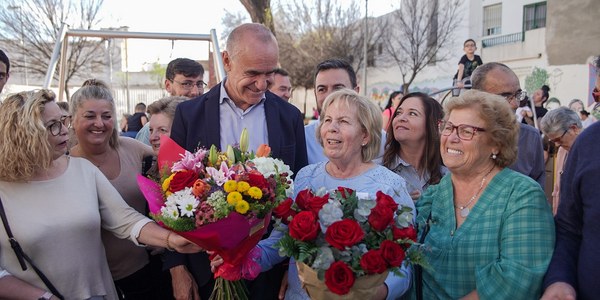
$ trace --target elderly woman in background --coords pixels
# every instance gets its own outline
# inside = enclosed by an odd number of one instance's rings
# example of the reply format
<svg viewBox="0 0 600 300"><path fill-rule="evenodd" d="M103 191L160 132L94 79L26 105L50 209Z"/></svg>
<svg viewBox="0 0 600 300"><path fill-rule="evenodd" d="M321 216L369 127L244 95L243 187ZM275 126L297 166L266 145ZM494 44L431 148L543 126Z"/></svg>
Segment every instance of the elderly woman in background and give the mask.
<svg viewBox="0 0 600 300"><path fill-rule="evenodd" d="M438 183L447 170L442 164L441 156L439 151L440 139L438 124L443 118L443 110L441 105L434 99L423 93L416 92L408 94L402 98L392 118L392 124L388 132L385 150L383 158L383 165L394 172L398 174L406 180L409 192L413 200L417 200L423 191L430 185Z"/></svg>
<svg viewBox="0 0 600 300"><path fill-rule="evenodd" d="M188 99L187 97L177 96L170 96L157 100L148 106L147 111L150 115L149 123L149 129L150 135L149 139L153 151L157 156L160 146L160 139L163 135L170 136L171 128L176 108L178 104Z"/></svg>
<svg viewBox="0 0 600 300"><path fill-rule="evenodd" d="M423 270L422 279L422 294L424 299L536 299L540 296L542 279L552 255L555 235L553 219L543 191L537 183L528 177L507 168L517 158L517 137L519 128L513 112L504 98L475 90L465 91L459 98L452 98L445 106L445 121L440 124L441 142L440 148L444 164L451 171L437 185L429 187L417 203L417 220L424 245L428 250L424 253L432 268Z"/></svg>
<svg viewBox="0 0 600 300"><path fill-rule="evenodd" d="M372 161L377 155L380 149L381 141L381 114L379 108L369 100L358 95L355 91L348 89L343 89L330 94L324 102L318 130L316 131L317 139L324 149L324 153L328 160L307 166L301 169L295 178L294 187L296 196L301 190L309 188L316 191L323 188L329 192L340 187L347 187L374 197L378 190L392 196L397 203L414 209L414 205L406 189L404 180L396 174ZM400 277L390 273L384 284L379 287L375 299L397 299L408 289L410 280L410 269L403 267L400 271L404 274ZM282 231L274 230L269 238L261 241L258 246L262 251L260 262L263 271L267 270L286 258L279 256L274 244L282 237ZM296 265L293 259L289 263L288 276L288 288L285 295L285 299L310 299L301 286ZM212 265L218 265L222 261L213 261Z"/></svg>
<svg viewBox="0 0 600 300"><path fill-rule="evenodd" d="M98 167L116 189L127 204L142 214L146 214L146 201L137 184L136 177L142 171L142 162L144 157L153 155L152 148L134 139L119 137L117 126L117 116L113 99L110 89L103 83L97 80L89 80L72 95L70 108L73 119L73 128L79 143L69 151L72 156L85 158ZM158 272L149 265L149 255L147 251L115 236L104 230L102 236L110 269L118 291L123 293L127 299L134 297L138 299L158 299L158 294L155 284L147 284L159 276Z"/></svg>
<svg viewBox="0 0 600 300"><path fill-rule="evenodd" d="M560 179L568 152L576 139L583 129L582 123L577 112L565 107L560 107L547 113L541 120L540 125L542 131L549 141L559 147L556 159L555 168L555 177L552 195L552 210L554 215L556 215L560 199L559 193L560 191Z"/></svg>
<svg viewBox="0 0 600 300"><path fill-rule="evenodd" d="M109 271L101 238L101 228L133 245L137 243L165 247L173 247L180 251L198 251L199 248L176 234L163 229L127 205L102 173L87 160L66 156L70 117L61 110L54 100L54 94L47 89L34 92L25 92L9 96L0 107L0 130L2 137L0 144L0 196L11 231L23 250L56 288L67 299L118 299ZM0 299L58 299L47 291L47 287L30 266L23 272L5 232L4 228L0 232Z"/></svg>

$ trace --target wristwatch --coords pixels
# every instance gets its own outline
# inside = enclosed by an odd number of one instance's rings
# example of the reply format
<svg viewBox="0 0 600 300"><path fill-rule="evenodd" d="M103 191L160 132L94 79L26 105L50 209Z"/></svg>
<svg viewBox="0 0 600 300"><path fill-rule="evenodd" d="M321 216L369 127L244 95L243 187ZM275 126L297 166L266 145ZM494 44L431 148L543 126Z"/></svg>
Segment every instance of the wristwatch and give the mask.
<svg viewBox="0 0 600 300"><path fill-rule="evenodd" d="M38 298L38 300L49 300L54 296L51 292L47 291L45 293Z"/></svg>

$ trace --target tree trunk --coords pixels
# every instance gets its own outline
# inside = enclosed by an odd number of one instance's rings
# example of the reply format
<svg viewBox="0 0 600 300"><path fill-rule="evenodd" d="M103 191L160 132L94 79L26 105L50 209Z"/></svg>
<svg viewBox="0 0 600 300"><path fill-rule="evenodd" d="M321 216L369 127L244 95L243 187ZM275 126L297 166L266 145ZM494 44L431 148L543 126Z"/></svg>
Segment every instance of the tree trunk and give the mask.
<svg viewBox="0 0 600 300"><path fill-rule="evenodd" d="M270 2L270 0L240 0L248 12L251 18L252 22L256 23L260 23L264 25L270 29L275 36L275 30Z"/></svg>

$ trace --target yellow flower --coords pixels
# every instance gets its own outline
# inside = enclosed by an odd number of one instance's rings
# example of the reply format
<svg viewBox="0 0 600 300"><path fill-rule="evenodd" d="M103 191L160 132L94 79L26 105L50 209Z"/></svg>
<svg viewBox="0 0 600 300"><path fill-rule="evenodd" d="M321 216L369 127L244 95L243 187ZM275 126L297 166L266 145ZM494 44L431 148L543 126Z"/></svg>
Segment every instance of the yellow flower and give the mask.
<svg viewBox="0 0 600 300"><path fill-rule="evenodd" d="M241 181L237 183L237 191L241 193L248 191L248 190L250 187L250 186L247 182L243 181Z"/></svg>
<svg viewBox="0 0 600 300"><path fill-rule="evenodd" d="M243 201L242 196L239 192L234 192L236 191L229 193L227 196L227 201L230 205L235 206L239 201Z"/></svg>
<svg viewBox="0 0 600 300"><path fill-rule="evenodd" d="M261 189L260 189L256 187L250 187L248 191L248 194L254 199L261 199L262 197L262 193Z"/></svg>
<svg viewBox="0 0 600 300"><path fill-rule="evenodd" d="M223 186L224 190L226 193L230 193L236 191L238 188L238 183L234 180L228 180Z"/></svg>
<svg viewBox="0 0 600 300"><path fill-rule="evenodd" d="M249 209L249 204L245 200L241 200L235 204L235 208L236 212L240 213L241 214L245 214Z"/></svg>
<svg viewBox="0 0 600 300"><path fill-rule="evenodd" d="M164 180L162 184L162 189L164 193L168 192L170 185L171 180L172 180L175 175L175 173L174 173L169 176L169 177Z"/></svg>

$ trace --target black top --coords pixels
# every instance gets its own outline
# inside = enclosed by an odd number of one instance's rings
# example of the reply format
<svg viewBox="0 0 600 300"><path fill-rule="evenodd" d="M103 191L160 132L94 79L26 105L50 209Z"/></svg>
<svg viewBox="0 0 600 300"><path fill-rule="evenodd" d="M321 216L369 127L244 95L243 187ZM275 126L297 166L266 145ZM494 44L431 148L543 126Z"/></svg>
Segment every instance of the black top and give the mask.
<svg viewBox="0 0 600 300"><path fill-rule="evenodd" d="M472 73L477 67L482 65L483 63L480 56L478 55L474 55L474 60L472 60L472 61L468 59L467 55L463 55L460 60L458 64L462 64L464 65L464 69L462 79L466 78L471 76ZM454 76L454 79L457 79L458 74L458 70Z"/></svg>
<svg viewBox="0 0 600 300"><path fill-rule="evenodd" d="M147 118L146 114L142 112L138 112L130 116L127 120L127 131L132 131L136 132L140 130L143 126L142 121L141 122L142 117L146 117Z"/></svg>

